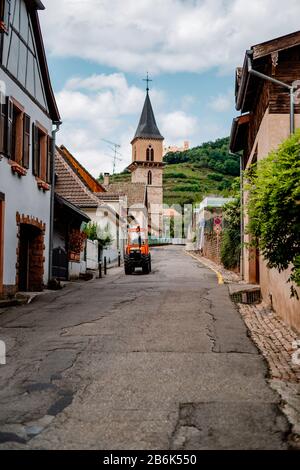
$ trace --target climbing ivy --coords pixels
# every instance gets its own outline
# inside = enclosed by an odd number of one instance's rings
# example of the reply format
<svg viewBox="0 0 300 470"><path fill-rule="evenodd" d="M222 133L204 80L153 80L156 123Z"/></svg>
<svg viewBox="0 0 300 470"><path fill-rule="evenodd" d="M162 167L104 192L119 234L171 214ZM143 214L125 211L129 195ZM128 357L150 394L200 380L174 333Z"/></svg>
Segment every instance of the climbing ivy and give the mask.
<svg viewBox="0 0 300 470"><path fill-rule="evenodd" d="M275 268L280 272L292 265L292 274L289 280L292 284L292 295L297 295L295 285L300 286L300 129L295 134L280 145L277 151L273 151L264 159L260 161L247 172L248 184L249 195L247 205L249 220L247 231L251 236L252 244L257 246L260 250L270 268Z"/></svg>
<svg viewBox="0 0 300 470"><path fill-rule="evenodd" d="M221 246L221 259L222 263L226 269L232 269L239 266L240 259L241 243L240 222L241 218L240 203L239 182L239 178L237 178L233 186L233 191L237 194L234 200L226 204L223 208L223 232Z"/></svg>

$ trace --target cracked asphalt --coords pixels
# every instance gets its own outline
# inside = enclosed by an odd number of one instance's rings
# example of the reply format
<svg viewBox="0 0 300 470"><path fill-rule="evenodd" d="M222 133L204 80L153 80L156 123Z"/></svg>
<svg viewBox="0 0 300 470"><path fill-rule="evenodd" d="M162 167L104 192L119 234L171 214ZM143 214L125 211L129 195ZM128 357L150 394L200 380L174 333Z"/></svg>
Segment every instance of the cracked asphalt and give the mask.
<svg viewBox="0 0 300 470"><path fill-rule="evenodd" d="M7 341L7 365L0 367L0 449L163 449L186 450L209 449L286 449L289 426L279 407L279 396L268 386L266 364L247 335L246 328L235 307L229 300L227 285L218 285L215 274L188 255L179 246L153 249L153 271L149 276L138 274L125 277L122 268L110 270L106 279L71 284L61 291L44 295L30 305L8 309L0 314L0 339Z"/></svg>

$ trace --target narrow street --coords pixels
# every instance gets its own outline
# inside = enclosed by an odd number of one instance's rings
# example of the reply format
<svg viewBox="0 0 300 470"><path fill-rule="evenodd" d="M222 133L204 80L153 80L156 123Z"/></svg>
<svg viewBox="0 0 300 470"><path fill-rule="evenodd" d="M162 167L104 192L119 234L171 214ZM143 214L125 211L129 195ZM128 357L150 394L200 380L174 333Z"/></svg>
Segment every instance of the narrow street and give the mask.
<svg viewBox="0 0 300 470"><path fill-rule="evenodd" d="M106 279L71 284L61 291L44 295L28 306L8 309L0 315L0 339L6 341L8 350L6 366L0 366L0 449L248 449L284 449L288 425L278 407L279 398L269 387L266 380L267 370L263 359L248 337L245 325L229 298L227 285L218 285L216 275L184 252L182 248L169 247L153 249L153 272L148 276L137 274L125 277L122 268L110 270Z"/></svg>

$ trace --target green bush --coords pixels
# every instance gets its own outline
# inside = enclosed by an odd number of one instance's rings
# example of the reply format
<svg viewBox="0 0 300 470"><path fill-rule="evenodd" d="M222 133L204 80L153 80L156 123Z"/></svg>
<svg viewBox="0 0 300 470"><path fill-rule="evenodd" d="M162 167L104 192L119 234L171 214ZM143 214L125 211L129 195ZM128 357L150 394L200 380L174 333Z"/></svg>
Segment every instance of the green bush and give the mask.
<svg viewBox="0 0 300 470"><path fill-rule="evenodd" d="M164 158L164 162L168 164L176 164L181 163L192 164L194 168L191 166L192 172L196 166L196 168L209 168L227 175L238 176L240 171L239 162L239 157L230 155L228 151L229 137L218 139L213 142L207 142L197 147L195 147L183 152L168 153Z"/></svg>
<svg viewBox="0 0 300 470"><path fill-rule="evenodd" d="M223 175L221 174L215 173L211 173L207 175L208 179L215 181L222 181L223 179Z"/></svg>
<svg viewBox="0 0 300 470"><path fill-rule="evenodd" d="M177 178L183 179L187 179L188 177L185 173L181 172L167 172L169 173L165 173L164 176L165 179L172 179L170 178L179 179Z"/></svg>
<svg viewBox="0 0 300 470"><path fill-rule="evenodd" d="M114 239L113 238L110 232L110 230L108 224L105 228L101 229L99 225L95 222L91 222L87 223L83 223L82 227L82 231L86 236L89 240L95 241L97 240L100 248L103 249L111 245Z"/></svg>
<svg viewBox="0 0 300 470"><path fill-rule="evenodd" d="M185 184L183 185L179 185L175 187L174 187L173 191L176 192L199 192L201 188L200 187L199 185L195 184Z"/></svg>
<svg viewBox="0 0 300 470"><path fill-rule="evenodd" d="M292 265L292 274L289 280L292 284L292 295L296 295L295 285L300 286L300 129L296 133L279 146L278 150L270 153L268 157L258 162L257 166L250 169L246 174L249 181L248 187L249 195L247 206L249 217L248 231L252 239L252 243L258 247L267 262L269 268L275 268L280 272Z"/></svg>
<svg viewBox="0 0 300 470"><path fill-rule="evenodd" d="M241 243L240 222L241 218L240 205L240 197L238 196L235 200L228 203L224 206L223 211L223 233L221 245L221 259L222 263L226 269L231 269L235 268L239 266L240 259Z"/></svg>

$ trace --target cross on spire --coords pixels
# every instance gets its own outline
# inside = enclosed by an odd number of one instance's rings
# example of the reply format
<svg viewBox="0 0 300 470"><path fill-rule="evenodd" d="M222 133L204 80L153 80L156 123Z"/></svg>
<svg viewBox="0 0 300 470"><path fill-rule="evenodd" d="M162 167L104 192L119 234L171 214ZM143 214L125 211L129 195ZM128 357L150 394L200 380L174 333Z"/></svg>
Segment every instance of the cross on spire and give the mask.
<svg viewBox="0 0 300 470"><path fill-rule="evenodd" d="M144 79L142 80L147 82L147 86L146 90L148 94L149 91L149 82L152 82L153 80L149 78L149 75L147 71L147 77Z"/></svg>

